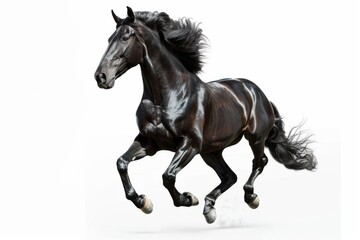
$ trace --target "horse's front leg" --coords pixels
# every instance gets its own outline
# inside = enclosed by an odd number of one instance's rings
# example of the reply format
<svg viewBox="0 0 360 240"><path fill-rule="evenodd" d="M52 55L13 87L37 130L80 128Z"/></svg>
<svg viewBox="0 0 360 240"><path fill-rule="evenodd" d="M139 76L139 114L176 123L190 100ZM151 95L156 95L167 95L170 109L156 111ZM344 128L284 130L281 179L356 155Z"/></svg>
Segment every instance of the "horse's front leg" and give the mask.
<svg viewBox="0 0 360 240"><path fill-rule="evenodd" d="M175 155L166 171L164 172L163 176L163 184L168 190L173 200L175 206L189 206L198 205L199 201L195 196L188 192L183 192L185 193L180 194L175 187L176 176L178 172L186 166L193 158L199 151L192 145L190 140L185 137L180 146L176 152Z"/></svg>
<svg viewBox="0 0 360 240"><path fill-rule="evenodd" d="M143 135L139 134L134 141L130 147L117 161L117 168L120 175L127 199L131 200L135 205L137 207L141 209L144 213L148 214L152 212L153 206L151 200L144 195L138 195L132 185L128 173L128 165L131 161L140 159L148 155L152 155L156 153L156 150Z"/></svg>

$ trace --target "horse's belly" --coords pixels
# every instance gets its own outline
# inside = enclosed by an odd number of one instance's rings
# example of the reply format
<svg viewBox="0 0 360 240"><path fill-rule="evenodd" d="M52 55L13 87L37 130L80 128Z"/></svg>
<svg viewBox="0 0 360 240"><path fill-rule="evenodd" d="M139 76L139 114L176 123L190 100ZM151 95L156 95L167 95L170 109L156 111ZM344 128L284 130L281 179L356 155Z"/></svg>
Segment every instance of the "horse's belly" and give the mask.
<svg viewBox="0 0 360 240"><path fill-rule="evenodd" d="M206 148L221 149L234 144L240 140L243 132L246 128L247 122L247 118L240 107L235 105L228 101L227 104L223 104L222 106L215 106L207 113L206 117L206 121L203 132L204 138L204 144L203 148L208 149Z"/></svg>
<svg viewBox="0 0 360 240"><path fill-rule="evenodd" d="M235 144L240 141L243 134L245 124L241 122L241 119L237 119L240 121L231 121L223 119L216 119L216 123L208 124L204 130L203 151L213 151L224 148L231 145Z"/></svg>

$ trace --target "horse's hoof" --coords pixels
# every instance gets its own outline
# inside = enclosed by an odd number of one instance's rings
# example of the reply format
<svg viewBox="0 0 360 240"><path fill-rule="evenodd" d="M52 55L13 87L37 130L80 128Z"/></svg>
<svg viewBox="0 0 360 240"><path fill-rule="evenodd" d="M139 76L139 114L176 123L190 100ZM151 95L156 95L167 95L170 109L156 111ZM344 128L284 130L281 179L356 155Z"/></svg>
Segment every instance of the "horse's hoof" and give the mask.
<svg viewBox="0 0 360 240"><path fill-rule="evenodd" d="M260 201L258 196L256 196L254 200L250 203L248 203L249 207L253 209L256 209L259 205L259 201Z"/></svg>
<svg viewBox="0 0 360 240"><path fill-rule="evenodd" d="M199 202L198 198L189 192L184 192L183 195L188 198L191 202L191 206L195 206L199 204Z"/></svg>
<svg viewBox="0 0 360 240"><path fill-rule="evenodd" d="M212 208L209 212L205 213L204 214L206 220L208 224L213 224L211 223L215 222L217 215L216 217L216 212L215 208Z"/></svg>
<svg viewBox="0 0 360 240"><path fill-rule="evenodd" d="M153 205L151 201L147 196L143 195L140 196L142 197L144 201L144 206L140 209L146 214L150 214L153 210Z"/></svg>

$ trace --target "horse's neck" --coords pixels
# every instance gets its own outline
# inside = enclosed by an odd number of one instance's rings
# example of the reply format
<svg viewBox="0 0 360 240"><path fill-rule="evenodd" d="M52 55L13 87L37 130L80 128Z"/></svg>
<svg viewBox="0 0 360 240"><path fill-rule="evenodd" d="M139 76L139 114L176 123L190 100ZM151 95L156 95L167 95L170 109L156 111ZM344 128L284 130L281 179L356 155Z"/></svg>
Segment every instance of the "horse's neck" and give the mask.
<svg viewBox="0 0 360 240"><path fill-rule="evenodd" d="M160 44L152 44L151 46L147 46L145 55L144 60L141 64L141 68L142 76L144 84L144 92L143 97L148 98L153 101L155 105L161 105L165 99L169 91L175 91L178 89L183 89L183 86L187 84L189 80L190 81L194 81L194 77L173 55L169 53L167 49L159 43Z"/></svg>

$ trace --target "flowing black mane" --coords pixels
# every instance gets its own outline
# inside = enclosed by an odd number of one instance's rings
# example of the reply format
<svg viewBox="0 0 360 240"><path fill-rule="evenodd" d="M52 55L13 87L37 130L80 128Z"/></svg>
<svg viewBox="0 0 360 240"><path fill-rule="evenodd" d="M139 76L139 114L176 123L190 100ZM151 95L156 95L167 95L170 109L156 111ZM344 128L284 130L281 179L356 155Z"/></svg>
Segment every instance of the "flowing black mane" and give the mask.
<svg viewBox="0 0 360 240"><path fill-rule="evenodd" d="M197 73L201 71L204 62L202 61L203 55L202 51L206 45L206 39L202 32L202 30L199 25L187 18L183 18L178 20L174 20L169 17L169 15L163 12L149 12L142 11L138 12L135 12L136 19L140 20L148 27L158 32L160 39L165 47L185 66L187 70L193 73Z"/></svg>

